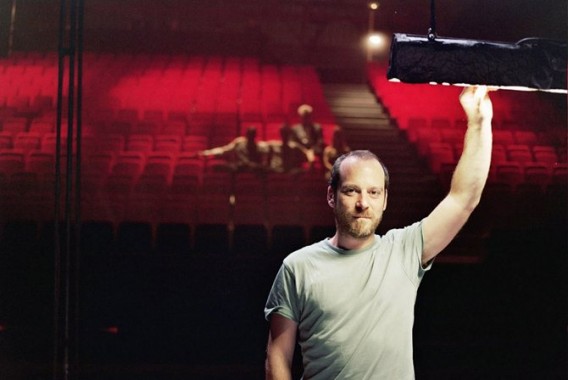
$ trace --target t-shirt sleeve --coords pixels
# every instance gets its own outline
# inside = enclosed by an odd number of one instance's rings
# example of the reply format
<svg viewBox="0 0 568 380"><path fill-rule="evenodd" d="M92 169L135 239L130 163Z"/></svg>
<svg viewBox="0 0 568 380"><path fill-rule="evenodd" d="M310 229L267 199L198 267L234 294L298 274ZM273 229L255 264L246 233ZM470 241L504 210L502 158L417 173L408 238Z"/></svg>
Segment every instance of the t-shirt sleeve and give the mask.
<svg viewBox="0 0 568 380"><path fill-rule="evenodd" d="M428 263L427 267L423 267L422 262L423 245L422 222L417 222L399 231L401 234L400 238L403 247L402 252L402 264L407 275L412 282L417 286L418 286L426 271L430 269L432 262Z"/></svg>
<svg viewBox="0 0 568 380"><path fill-rule="evenodd" d="M294 275L284 263L280 268L277 274L271 289L264 310L265 319L269 321L271 314L276 313L297 322L299 321L299 315L298 300Z"/></svg>

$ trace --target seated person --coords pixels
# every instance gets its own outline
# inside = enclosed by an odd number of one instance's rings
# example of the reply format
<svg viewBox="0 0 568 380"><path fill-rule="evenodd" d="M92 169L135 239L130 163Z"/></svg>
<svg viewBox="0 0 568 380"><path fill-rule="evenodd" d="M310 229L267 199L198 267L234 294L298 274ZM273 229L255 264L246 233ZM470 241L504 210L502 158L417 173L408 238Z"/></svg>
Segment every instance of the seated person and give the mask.
<svg viewBox="0 0 568 380"><path fill-rule="evenodd" d="M323 165L326 171L326 178L328 178L334 163L336 159L342 155L351 151L351 149L347 143L344 132L341 127L337 126L334 129L332 139L332 144L325 147L323 152L322 159Z"/></svg>
<svg viewBox="0 0 568 380"><path fill-rule="evenodd" d="M270 148L270 163L269 165L272 171L279 172L294 173L310 169L314 161L314 155L312 150L308 149L298 142L291 139L292 130L288 124L284 124L280 129L281 140L271 140L266 142Z"/></svg>
<svg viewBox="0 0 568 380"><path fill-rule="evenodd" d="M256 142L256 135L257 131L255 127L248 127L245 136L240 136L236 138L228 144L220 147L213 148L199 152L199 156L204 157L208 157L212 156L226 159L228 168L234 170L262 170L267 169L269 148L265 141Z"/></svg>
<svg viewBox="0 0 568 380"><path fill-rule="evenodd" d="M291 129L290 140L295 142L312 151L315 157L321 158L325 144L324 142L323 133L321 125L314 122L313 119L313 109L309 104L304 104L298 107L297 111L300 118L300 123L294 124Z"/></svg>

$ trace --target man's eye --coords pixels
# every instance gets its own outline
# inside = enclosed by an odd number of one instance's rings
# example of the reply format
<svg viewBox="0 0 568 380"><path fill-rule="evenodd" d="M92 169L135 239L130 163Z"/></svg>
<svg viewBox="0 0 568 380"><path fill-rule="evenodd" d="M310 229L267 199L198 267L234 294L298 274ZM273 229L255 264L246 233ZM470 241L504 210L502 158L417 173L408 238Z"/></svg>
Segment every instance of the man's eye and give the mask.
<svg viewBox="0 0 568 380"><path fill-rule="evenodd" d="M369 195L373 197L377 197L380 196L381 192L380 190L370 190L369 193Z"/></svg>

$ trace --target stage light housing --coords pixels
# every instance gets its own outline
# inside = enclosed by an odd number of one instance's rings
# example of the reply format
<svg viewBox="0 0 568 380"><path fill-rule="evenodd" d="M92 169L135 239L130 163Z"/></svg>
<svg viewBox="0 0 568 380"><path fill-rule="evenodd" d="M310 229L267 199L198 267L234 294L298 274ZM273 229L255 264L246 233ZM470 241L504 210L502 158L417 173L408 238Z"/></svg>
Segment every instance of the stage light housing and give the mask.
<svg viewBox="0 0 568 380"><path fill-rule="evenodd" d="M536 38L528 38L515 43L508 43L452 38L440 38L436 36L425 36L397 33L392 38L387 76L389 80L410 83L427 83L459 85L486 85L499 88L518 90L534 90L559 93L567 93L566 71L567 67L567 44L563 42Z"/></svg>

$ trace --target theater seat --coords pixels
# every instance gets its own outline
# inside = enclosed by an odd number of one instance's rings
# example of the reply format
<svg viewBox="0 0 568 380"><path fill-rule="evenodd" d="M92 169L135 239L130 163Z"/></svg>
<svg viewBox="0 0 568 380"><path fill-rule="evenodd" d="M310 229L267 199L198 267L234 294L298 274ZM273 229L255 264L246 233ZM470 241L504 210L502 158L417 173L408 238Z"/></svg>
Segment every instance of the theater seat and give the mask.
<svg viewBox="0 0 568 380"><path fill-rule="evenodd" d="M115 233L113 225L110 221L102 221L88 220L81 223L80 238L80 251L87 255L94 255L98 256L105 255L111 255L115 253Z"/></svg>
<svg viewBox="0 0 568 380"><path fill-rule="evenodd" d="M198 255L229 255L229 232L227 224L221 224L217 223L213 224L206 223L204 224L198 224L195 229L195 253Z"/></svg>
<svg viewBox="0 0 568 380"><path fill-rule="evenodd" d="M156 239L155 248L157 254L186 255L190 254L192 250L192 233L190 225L185 223L158 223L156 230Z"/></svg>
<svg viewBox="0 0 568 380"><path fill-rule="evenodd" d="M232 244L232 250L234 254L241 256L261 256L266 254L268 249L268 231L265 225L261 224L237 224L234 228Z"/></svg>
<svg viewBox="0 0 568 380"><path fill-rule="evenodd" d="M149 254L153 249L153 232L151 224L147 222L135 221L137 222L127 221L123 221L118 224L116 236L117 244L117 253L122 254Z"/></svg>
<svg viewBox="0 0 568 380"><path fill-rule="evenodd" d="M285 256L302 247L306 244L304 227L301 225L284 225L280 224L272 226L270 246L270 251L272 255L279 256Z"/></svg>

